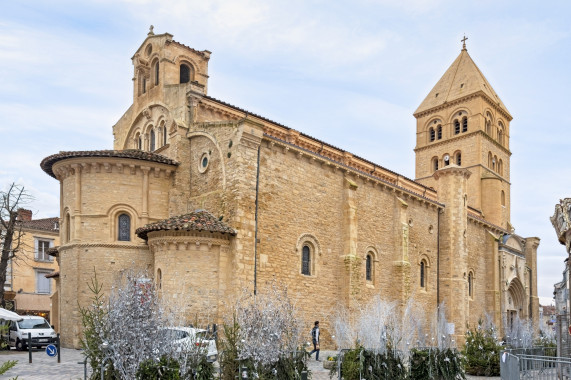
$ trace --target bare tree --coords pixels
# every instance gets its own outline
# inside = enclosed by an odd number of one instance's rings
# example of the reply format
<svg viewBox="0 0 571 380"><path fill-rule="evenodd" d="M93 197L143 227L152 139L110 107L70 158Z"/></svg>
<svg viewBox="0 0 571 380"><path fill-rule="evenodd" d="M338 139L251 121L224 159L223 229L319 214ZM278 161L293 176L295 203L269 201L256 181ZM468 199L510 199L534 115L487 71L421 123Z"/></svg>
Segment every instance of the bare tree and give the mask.
<svg viewBox="0 0 571 380"><path fill-rule="evenodd" d="M24 205L29 203L33 198L24 188L24 186L13 183L8 186L6 190L0 190L0 246L2 250L0 258L0 304L3 308L5 304L4 295L4 288L6 281L8 262L15 258L20 249L21 241L23 234L22 227L24 226L18 220L18 210Z"/></svg>

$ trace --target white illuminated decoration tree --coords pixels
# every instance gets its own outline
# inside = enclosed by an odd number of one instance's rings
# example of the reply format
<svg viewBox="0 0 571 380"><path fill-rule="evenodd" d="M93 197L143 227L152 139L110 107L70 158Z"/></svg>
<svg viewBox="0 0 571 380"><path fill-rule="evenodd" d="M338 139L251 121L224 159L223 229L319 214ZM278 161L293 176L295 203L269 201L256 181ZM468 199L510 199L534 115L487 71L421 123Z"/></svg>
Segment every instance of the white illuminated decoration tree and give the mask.
<svg viewBox="0 0 571 380"><path fill-rule="evenodd" d="M238 355L240 360L250 359L256 363L264 365L272 364L278 361L281 356L290 355L299 346L300 328L296 315L296 309L288 297L286 288L278 286L274 281L265 289L260 292L255 296L245 290L236 305L236 318L239 325L240 344L238 348Z"/></svg>

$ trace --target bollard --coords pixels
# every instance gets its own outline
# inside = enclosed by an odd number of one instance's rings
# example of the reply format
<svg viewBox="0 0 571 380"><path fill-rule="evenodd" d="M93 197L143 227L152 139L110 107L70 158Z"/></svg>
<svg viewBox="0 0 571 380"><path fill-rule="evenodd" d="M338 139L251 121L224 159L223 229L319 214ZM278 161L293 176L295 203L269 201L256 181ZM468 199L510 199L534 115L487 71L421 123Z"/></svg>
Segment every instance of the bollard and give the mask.
<svg viewBox="0 0 571 380"><path fill-rule="evenodd" d="M307 371L302 371L301 374L301 380L306 380L308 379L308 375Z"/></svg>
<svg viewBox="0 0 571 380"><path fill-rule="evenodd" d="M29 363L32 363L32 342L31 333L28 333L28 343L29 359Z"/></svg>
<svg viewBox="0 0 571 380"><path fill-rule="evenodd" d="M77 362L77 364L83 364L84 366L84 380L88 379L87 378L87 366L86 368L87 363L87 359L86 359L82 362Z"/></svg>
<svg viewBox="0 0 571 380"><path fill-rule="evenodd" d="M56 340L57 355L58 357L57 362L60 363L61 363L61 358L60 351L61 353L60 346L60 335L58 332Z"/></svg>

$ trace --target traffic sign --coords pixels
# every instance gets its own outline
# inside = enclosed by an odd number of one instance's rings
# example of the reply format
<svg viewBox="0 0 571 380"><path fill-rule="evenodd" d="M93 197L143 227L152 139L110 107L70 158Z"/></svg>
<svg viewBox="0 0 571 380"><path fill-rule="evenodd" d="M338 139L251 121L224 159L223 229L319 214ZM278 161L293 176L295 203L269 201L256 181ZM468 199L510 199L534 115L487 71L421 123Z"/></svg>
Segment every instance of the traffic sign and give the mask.
<svg viewBox="0 0 571 380"><path fill-rule="evenodd" d="M51 344L46 347L46 351L47 355L51 357L55 357L57 354L57 348L55 345Z"/></svg>

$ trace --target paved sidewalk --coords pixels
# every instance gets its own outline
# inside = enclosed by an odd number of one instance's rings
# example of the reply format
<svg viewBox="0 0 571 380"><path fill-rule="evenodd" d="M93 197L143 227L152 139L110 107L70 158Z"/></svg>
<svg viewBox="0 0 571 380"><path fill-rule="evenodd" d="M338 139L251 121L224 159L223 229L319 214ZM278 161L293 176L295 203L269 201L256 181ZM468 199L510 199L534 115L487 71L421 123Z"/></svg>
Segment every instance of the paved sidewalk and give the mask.
<svg viewBox="0 0 571 380"><path fill-rule="evenodd" d="M77 364L83 360L82 350L69 349L63 348L61 352L61 363L57 363L57 356L53 358L46 354L45 349L41 350L34 350L32 356L32 363L29 363L28 351L18 351L14 350L6 351L0 351L0 364L10 360L16 360L19 362L15 366L4 375L0 375L0 379L11 379L18 376L18 380L76 380L84 378L84 369L83 364Z"/></svg>

